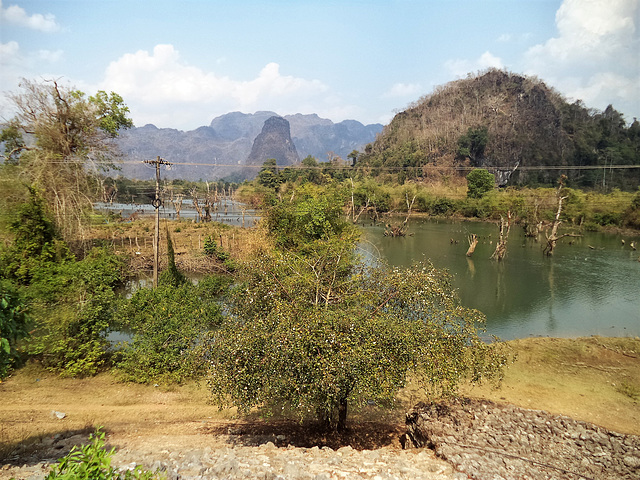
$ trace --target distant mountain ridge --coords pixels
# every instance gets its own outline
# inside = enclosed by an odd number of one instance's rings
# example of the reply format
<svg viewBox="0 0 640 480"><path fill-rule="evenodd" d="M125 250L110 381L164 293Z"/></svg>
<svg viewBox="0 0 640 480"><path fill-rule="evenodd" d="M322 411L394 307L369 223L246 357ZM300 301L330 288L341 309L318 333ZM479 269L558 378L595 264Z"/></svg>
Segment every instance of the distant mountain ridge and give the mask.
<svg viewBox="0 0 640 480"><path fill-rule="evenodd" d="M380 124L364 125L356 120L347 120L337 123L314 114L299 114L282 116L270 111L259 111L252 114L233 112L214 118L209 124L187 132L169 128L159 128L151 124L122 132L116 142L126 161L119 173L125 177L143 179L152 178L155 172L141 161L159 156L176 165L162 174L166 178L180 178L190 180L216 180L222 178L241 180L255 176L258 169L246 166L255 140L262 131L266 121L273 117L283 118L289 122L291 141L300 159L310 155L321 161L327 160L329 152L344 158L354 150L359 150L374 140L384 127ZM256 169L253 175L248 173Z"/></svg>

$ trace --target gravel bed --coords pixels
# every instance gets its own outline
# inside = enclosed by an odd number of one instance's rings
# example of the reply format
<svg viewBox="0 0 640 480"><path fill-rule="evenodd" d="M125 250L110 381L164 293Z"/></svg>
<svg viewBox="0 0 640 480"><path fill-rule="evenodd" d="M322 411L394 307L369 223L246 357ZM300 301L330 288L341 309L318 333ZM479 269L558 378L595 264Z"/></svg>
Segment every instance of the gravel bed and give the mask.
<svg viewBox="0 0 640 480"><path fill-rule="evenodd" d="M518 479L527 480L562 479L640 479L640 437L635 435L624 435L587 423L537 410L530 410L478 400L461 399L448 403L419 404L407 414L408 442L416 446L432 448L438 456L449 461L459 472L464 472L471 478L482 480Z"/></svg>
<svg viewBox="0 0 640 480"><path fill-rule="evenodd" d="M388 480L396 479L417 480L462 480L468 477L455 471L448 463L435 457L434 451L427 449L402 450L395 447L386 447L374 450L356 450L348 446L334 450L328 447L303 448L290 446L278 446L271 441L255 446L235 444L236 440L230 436L226 439L226 445L222 444L195 449L184 448L185 439L152 439L152 448L147 444L128 446L117 449L111 464L120 469L133 469L140 464L147 469L163 471L169 480L214 480L218 479L301 480L362 479ZM43 480L55 461L54 457L18 465L0 468L0 480L14 477L18 480ZM66 450L73 444L86 442L86 436L77 435L54 443L53 448L59 451Z"/></svg>

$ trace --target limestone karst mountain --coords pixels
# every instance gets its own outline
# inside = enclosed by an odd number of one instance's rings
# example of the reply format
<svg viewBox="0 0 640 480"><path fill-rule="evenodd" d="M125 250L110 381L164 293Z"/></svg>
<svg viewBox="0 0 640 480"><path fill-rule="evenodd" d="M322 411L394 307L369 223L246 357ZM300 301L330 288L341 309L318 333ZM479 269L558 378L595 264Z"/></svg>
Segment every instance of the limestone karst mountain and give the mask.
<svg viewBox="0 0 640 480"><path fill-rule="evenodd" d="M245 163L246 167L246 178L252 178L256 176L261 165L268 159L275 159L278 166L292 166L300 161L296 148L292 141L289 122L285 119L277 116L273 116L265 121L263 128L260 134L255 138L250 155Z"/></svg>
<svg viewBox="0 0 640 480"><path fill-rule="evenodd" d="M117 141L125 160L119 173L126 177L144 179L152 178L155 172L141 161L159 156L176 165L162 174L167 178L180 178L190 180L224 178L234 180L244 180L246 174L254 170L246 167L255 139L261 133L266 120L279 116L276 112L260 111L252 114L233 112L214 118L210 124L191 131L184 131L147 125L122 132ZM298 114L281 117L289 122L291 142L300 159L310 155L321 161L327 160L329 154L346 158L351 151L363 149L366 144L370 143L383 128L381 124L364 125L352 119L337 123L314 114L307 115Z"/></svg>

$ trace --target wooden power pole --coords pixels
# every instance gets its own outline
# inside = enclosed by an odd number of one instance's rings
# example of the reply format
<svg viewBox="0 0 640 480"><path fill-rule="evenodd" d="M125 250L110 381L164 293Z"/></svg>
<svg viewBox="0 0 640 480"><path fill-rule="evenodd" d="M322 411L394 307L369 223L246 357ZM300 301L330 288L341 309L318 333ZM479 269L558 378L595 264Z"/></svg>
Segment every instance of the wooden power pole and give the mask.
<svg viewBox="0 0 640 480"><path fill-rule="evenodd" d="M153 287L156 288L158 284L158 273L159 251L159 208L162 202L161 202L159 193L160 177L160 165L173 165L157 156L156 160L144 160L144 163L155 165L156 173L156 182L155 197L152 203L155 210L155 223L154 246L153 282Z"/></svg>

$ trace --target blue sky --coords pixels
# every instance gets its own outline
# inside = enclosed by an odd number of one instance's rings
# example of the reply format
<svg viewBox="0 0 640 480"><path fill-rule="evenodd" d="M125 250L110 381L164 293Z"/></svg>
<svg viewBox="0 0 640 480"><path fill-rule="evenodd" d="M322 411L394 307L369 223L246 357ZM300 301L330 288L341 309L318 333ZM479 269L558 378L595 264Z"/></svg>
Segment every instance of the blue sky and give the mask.
<svg viewBox="0 0 640 480"><path fill-rule="evenodd" d="M207 1L125 0L0 0L0 90L17 92L19 79L60 79L92 95L98 90L115 91L124 97L137 127L146 124L189 130L208 124L214 117L233 111L271 110L281 114L316 113L335 122L351 118L366 123L388 123L394 114L438 86L492 66L538 77L571 100L582 99L589 107L601 109L612 103L629 122L640 115L640 0L333 0ZM3 118L12 116L5 98L0 103Z"/></svg>

